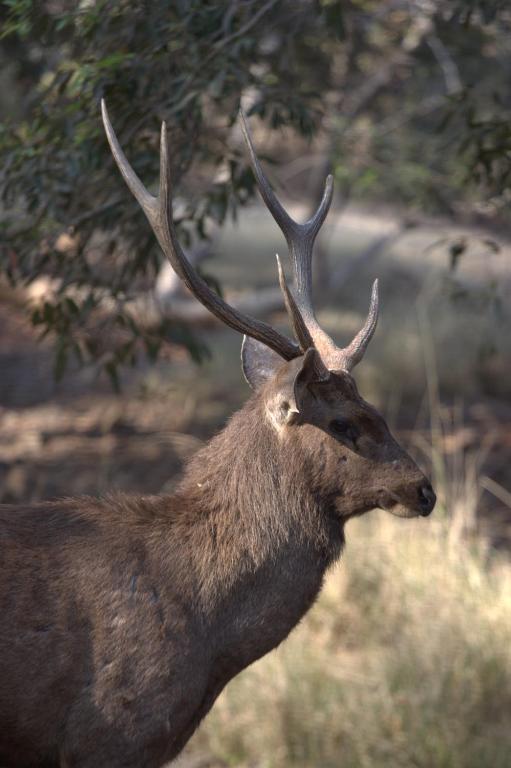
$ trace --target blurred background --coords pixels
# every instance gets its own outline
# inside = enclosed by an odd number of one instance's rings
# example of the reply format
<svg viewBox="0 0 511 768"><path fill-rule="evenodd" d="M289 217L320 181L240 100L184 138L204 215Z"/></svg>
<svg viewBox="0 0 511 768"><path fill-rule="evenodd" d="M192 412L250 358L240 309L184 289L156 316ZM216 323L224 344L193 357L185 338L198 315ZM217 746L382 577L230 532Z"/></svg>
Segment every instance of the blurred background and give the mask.
<svg viewBox="0 0 511 768"><path fill-rule="evenodd" d="M106 98L112 123L131 163L149 188L157 188L160 121L167 120L172 157L175 216L184 248L202 275L234 305L286 329L286 318L277 286L275 251L285 260L286 243L257 196L237 120L240 103L248 115L257 151L277 192L293 215L304 221L319 202L326 173L334 173L337 195L315 250L315 297L320 323L344 344L363 323L373 277L381 278L381 322L356 377L363 395L383 412L392 429L433 478L439 501L431 520L397 520L378 510L348 525L346 554L329 577L319 602L286 643L230 684L177 764L185 768L283 768L288 766L338 768L508 768L511 754L511 341L510 337L511 11L508 2L409 0L267 0L84 1L6 0L0 4L0 501L15 503L117 489L148 493L171 490L184 462L250 394L239 367L240 337L211 318L178 284L110 157L99 116L99 99Z"/></svg>

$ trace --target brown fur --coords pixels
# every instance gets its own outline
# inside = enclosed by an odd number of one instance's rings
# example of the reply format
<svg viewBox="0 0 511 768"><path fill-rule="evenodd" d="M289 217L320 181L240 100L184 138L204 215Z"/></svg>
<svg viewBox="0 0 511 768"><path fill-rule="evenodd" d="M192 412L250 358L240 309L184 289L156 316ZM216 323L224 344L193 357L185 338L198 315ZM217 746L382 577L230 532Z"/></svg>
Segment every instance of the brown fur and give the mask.
<svg viewBox="0 0 511 768"><path fill-rule="evenodd" d="M192 458L175 495L156 497L111 496L104 499L72 499L25 508L0 507L0 765L4 768L56 767L77 768L119 767L156 768L177 755L227 682L242 669L280 643L314 602L327 568L342 552L345 520L379 505L405 515L418 515L418 489L428 481L390 435L380 415L360 398L349 374L333 374L327 382L317 382L300 370L302 358L285 364L266 381L221 433ZM331 418L350 418L358 434L354 445L331 433Z"/></svg>

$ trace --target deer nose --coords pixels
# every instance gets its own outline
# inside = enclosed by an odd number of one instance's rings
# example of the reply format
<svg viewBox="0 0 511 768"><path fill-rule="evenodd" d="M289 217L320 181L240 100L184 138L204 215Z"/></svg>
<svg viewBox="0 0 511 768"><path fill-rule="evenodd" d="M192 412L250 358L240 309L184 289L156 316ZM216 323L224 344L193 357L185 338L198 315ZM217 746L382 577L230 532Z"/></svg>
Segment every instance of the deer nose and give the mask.
<svg viewBox="0 0 511 768"><path fill-rule="evenodd" d="M418 491L419 503L419 511L421 516L428 516L432 511L436 502L436 495L430 483L428 482L419 487Z"/></svg>

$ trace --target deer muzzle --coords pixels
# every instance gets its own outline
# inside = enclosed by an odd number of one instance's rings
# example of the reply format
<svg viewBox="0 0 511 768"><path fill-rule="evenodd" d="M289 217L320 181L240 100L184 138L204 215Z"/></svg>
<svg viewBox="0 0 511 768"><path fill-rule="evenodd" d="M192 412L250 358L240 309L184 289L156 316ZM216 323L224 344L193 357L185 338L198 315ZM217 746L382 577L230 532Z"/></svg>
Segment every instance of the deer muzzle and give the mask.
<svg viewBox="0 0 511 768"><path fill-rule="evenodd" d="M389 490L382 491L378 500L378 506L383 509L397 516L402 517L426 516L430 515L434 508L436 501L436 495L430 483L424 478L422 482L404 492L397 493Z"/></svg>

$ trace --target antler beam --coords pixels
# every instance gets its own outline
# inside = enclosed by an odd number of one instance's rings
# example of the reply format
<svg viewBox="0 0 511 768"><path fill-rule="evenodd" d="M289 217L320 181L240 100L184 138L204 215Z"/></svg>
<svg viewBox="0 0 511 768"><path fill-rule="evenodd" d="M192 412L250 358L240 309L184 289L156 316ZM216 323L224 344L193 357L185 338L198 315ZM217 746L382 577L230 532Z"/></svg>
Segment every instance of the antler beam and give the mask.
<svg viewBox="0 0 511 768"><path fill-rule="evenodd" d="M172 211L172 190L166 125L162 122L160 149L160 172L159 193L156 198L146 189L130 165L119 143L110 121L104 99L101 104L103 122L109 144L116 163L128 187L143 210L165 255L176 272L196 298L213 314L228 326L261 342L275 351L285 360L293 359L301 354L300 348L291 340L262 321L240 312L230 306L208 286L193 268L180 246L176 234Z"/></svg>

